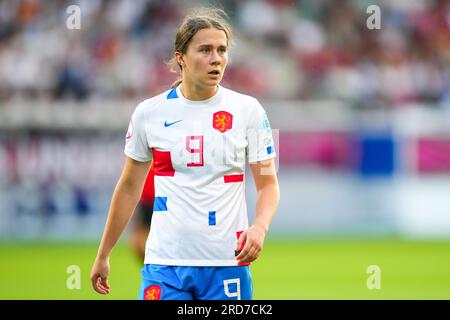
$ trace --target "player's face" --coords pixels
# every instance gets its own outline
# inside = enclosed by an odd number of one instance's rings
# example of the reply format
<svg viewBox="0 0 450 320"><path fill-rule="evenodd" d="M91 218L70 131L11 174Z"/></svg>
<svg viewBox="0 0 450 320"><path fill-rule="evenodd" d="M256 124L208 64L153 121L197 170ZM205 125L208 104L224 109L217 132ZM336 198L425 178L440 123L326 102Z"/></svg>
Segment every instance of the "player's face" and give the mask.
<svg viewBox="0 0 450 320"><path fill-rule="evenodd" d="M228 61L227 42L227 38L224 31L213 28L199 30L194 36L186 52L182 57L184 64L184 76L189 81L195 85L203 87L215 87L221 81Z"/></svg>

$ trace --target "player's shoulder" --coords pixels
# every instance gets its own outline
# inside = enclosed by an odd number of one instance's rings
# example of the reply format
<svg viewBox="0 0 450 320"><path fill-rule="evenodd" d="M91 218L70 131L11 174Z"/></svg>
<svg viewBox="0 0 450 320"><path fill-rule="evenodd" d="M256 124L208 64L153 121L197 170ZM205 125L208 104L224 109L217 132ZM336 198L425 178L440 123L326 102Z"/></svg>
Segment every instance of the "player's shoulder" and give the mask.
<svg viewBox="0 0 450 320"><path fill-rule="evenodd" d="M264 112L264 109L260 103L257 98L253 97L253 96L242 93L226 88L222 87L225 94L228 98L234 105L238 107L243 114L247 114L248 117L252 117L253 113L259 113Z"/></svg>
<svg viewBox="0 0 450 320"><path fill-rule="evenodd" d="M259 104L258 100L255 97L242 93L236 91L222 86L222 89L225 95L229 98L240 102L244 104L255 104L253 105Z"/></svg>

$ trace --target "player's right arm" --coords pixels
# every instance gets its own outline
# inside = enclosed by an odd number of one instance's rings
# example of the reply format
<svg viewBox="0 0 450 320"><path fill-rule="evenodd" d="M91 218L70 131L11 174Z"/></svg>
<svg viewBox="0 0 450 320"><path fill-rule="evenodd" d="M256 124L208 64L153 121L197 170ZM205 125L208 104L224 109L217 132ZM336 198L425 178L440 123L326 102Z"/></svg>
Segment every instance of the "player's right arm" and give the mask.
<svg viewBox="0 0 450 320"><path fill-rule="evenodd" d="M140 198L143 187L151 165L151 161L143 162L137 161L129 157L127 157L120 177L113 194L109 211L102 239L99 248L98 253L91 271L91 279L92 285L95 291L101 294L108 294L110 289L107 279L109 274L109 261L110 253L128 224Z"/></svg>

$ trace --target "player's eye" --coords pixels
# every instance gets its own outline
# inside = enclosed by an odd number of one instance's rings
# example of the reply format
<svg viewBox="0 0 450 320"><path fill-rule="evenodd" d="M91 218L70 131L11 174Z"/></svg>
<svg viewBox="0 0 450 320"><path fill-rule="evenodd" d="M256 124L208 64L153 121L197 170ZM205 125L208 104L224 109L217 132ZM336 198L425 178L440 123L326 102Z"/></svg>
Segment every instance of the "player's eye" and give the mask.
<svg viewBox="0 0 450 320"><path fill-rule="evenodd" d="M209 48L203 48L202 47L201 52L206 53L210 52L209 51Z"/></svg>

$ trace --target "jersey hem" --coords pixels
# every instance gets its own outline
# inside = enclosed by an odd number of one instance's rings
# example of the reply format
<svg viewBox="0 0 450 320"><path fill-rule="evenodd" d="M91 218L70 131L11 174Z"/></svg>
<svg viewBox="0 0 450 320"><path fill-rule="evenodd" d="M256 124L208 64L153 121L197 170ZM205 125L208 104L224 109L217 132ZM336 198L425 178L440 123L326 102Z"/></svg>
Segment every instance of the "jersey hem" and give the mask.
<svg viewBox="0 0 450 320"><path fill-rule="evenodd" d="M248 160L249 163L254 163L266 160L271 159L276 157L276 154L272 154L265 157L262 157L255 159Z"/></svg>
<svg viewBox="0 0 450 320"><path fill-rule="evenodd" d="M146 159L136 155L128 151L124 151L125 155L137 161L142 162L147 162L153 160L150 158L151 159Z"/></svg>
<svg viewBox="0 0 450 320"><path fill-rule="evenodd" d="M202 266L207 267L207 266L211 267L222 266L238 266L238 260L185 260L167 259L163 259L147 258L144 260L144 264L155 264L175 266Z"/></svg>

